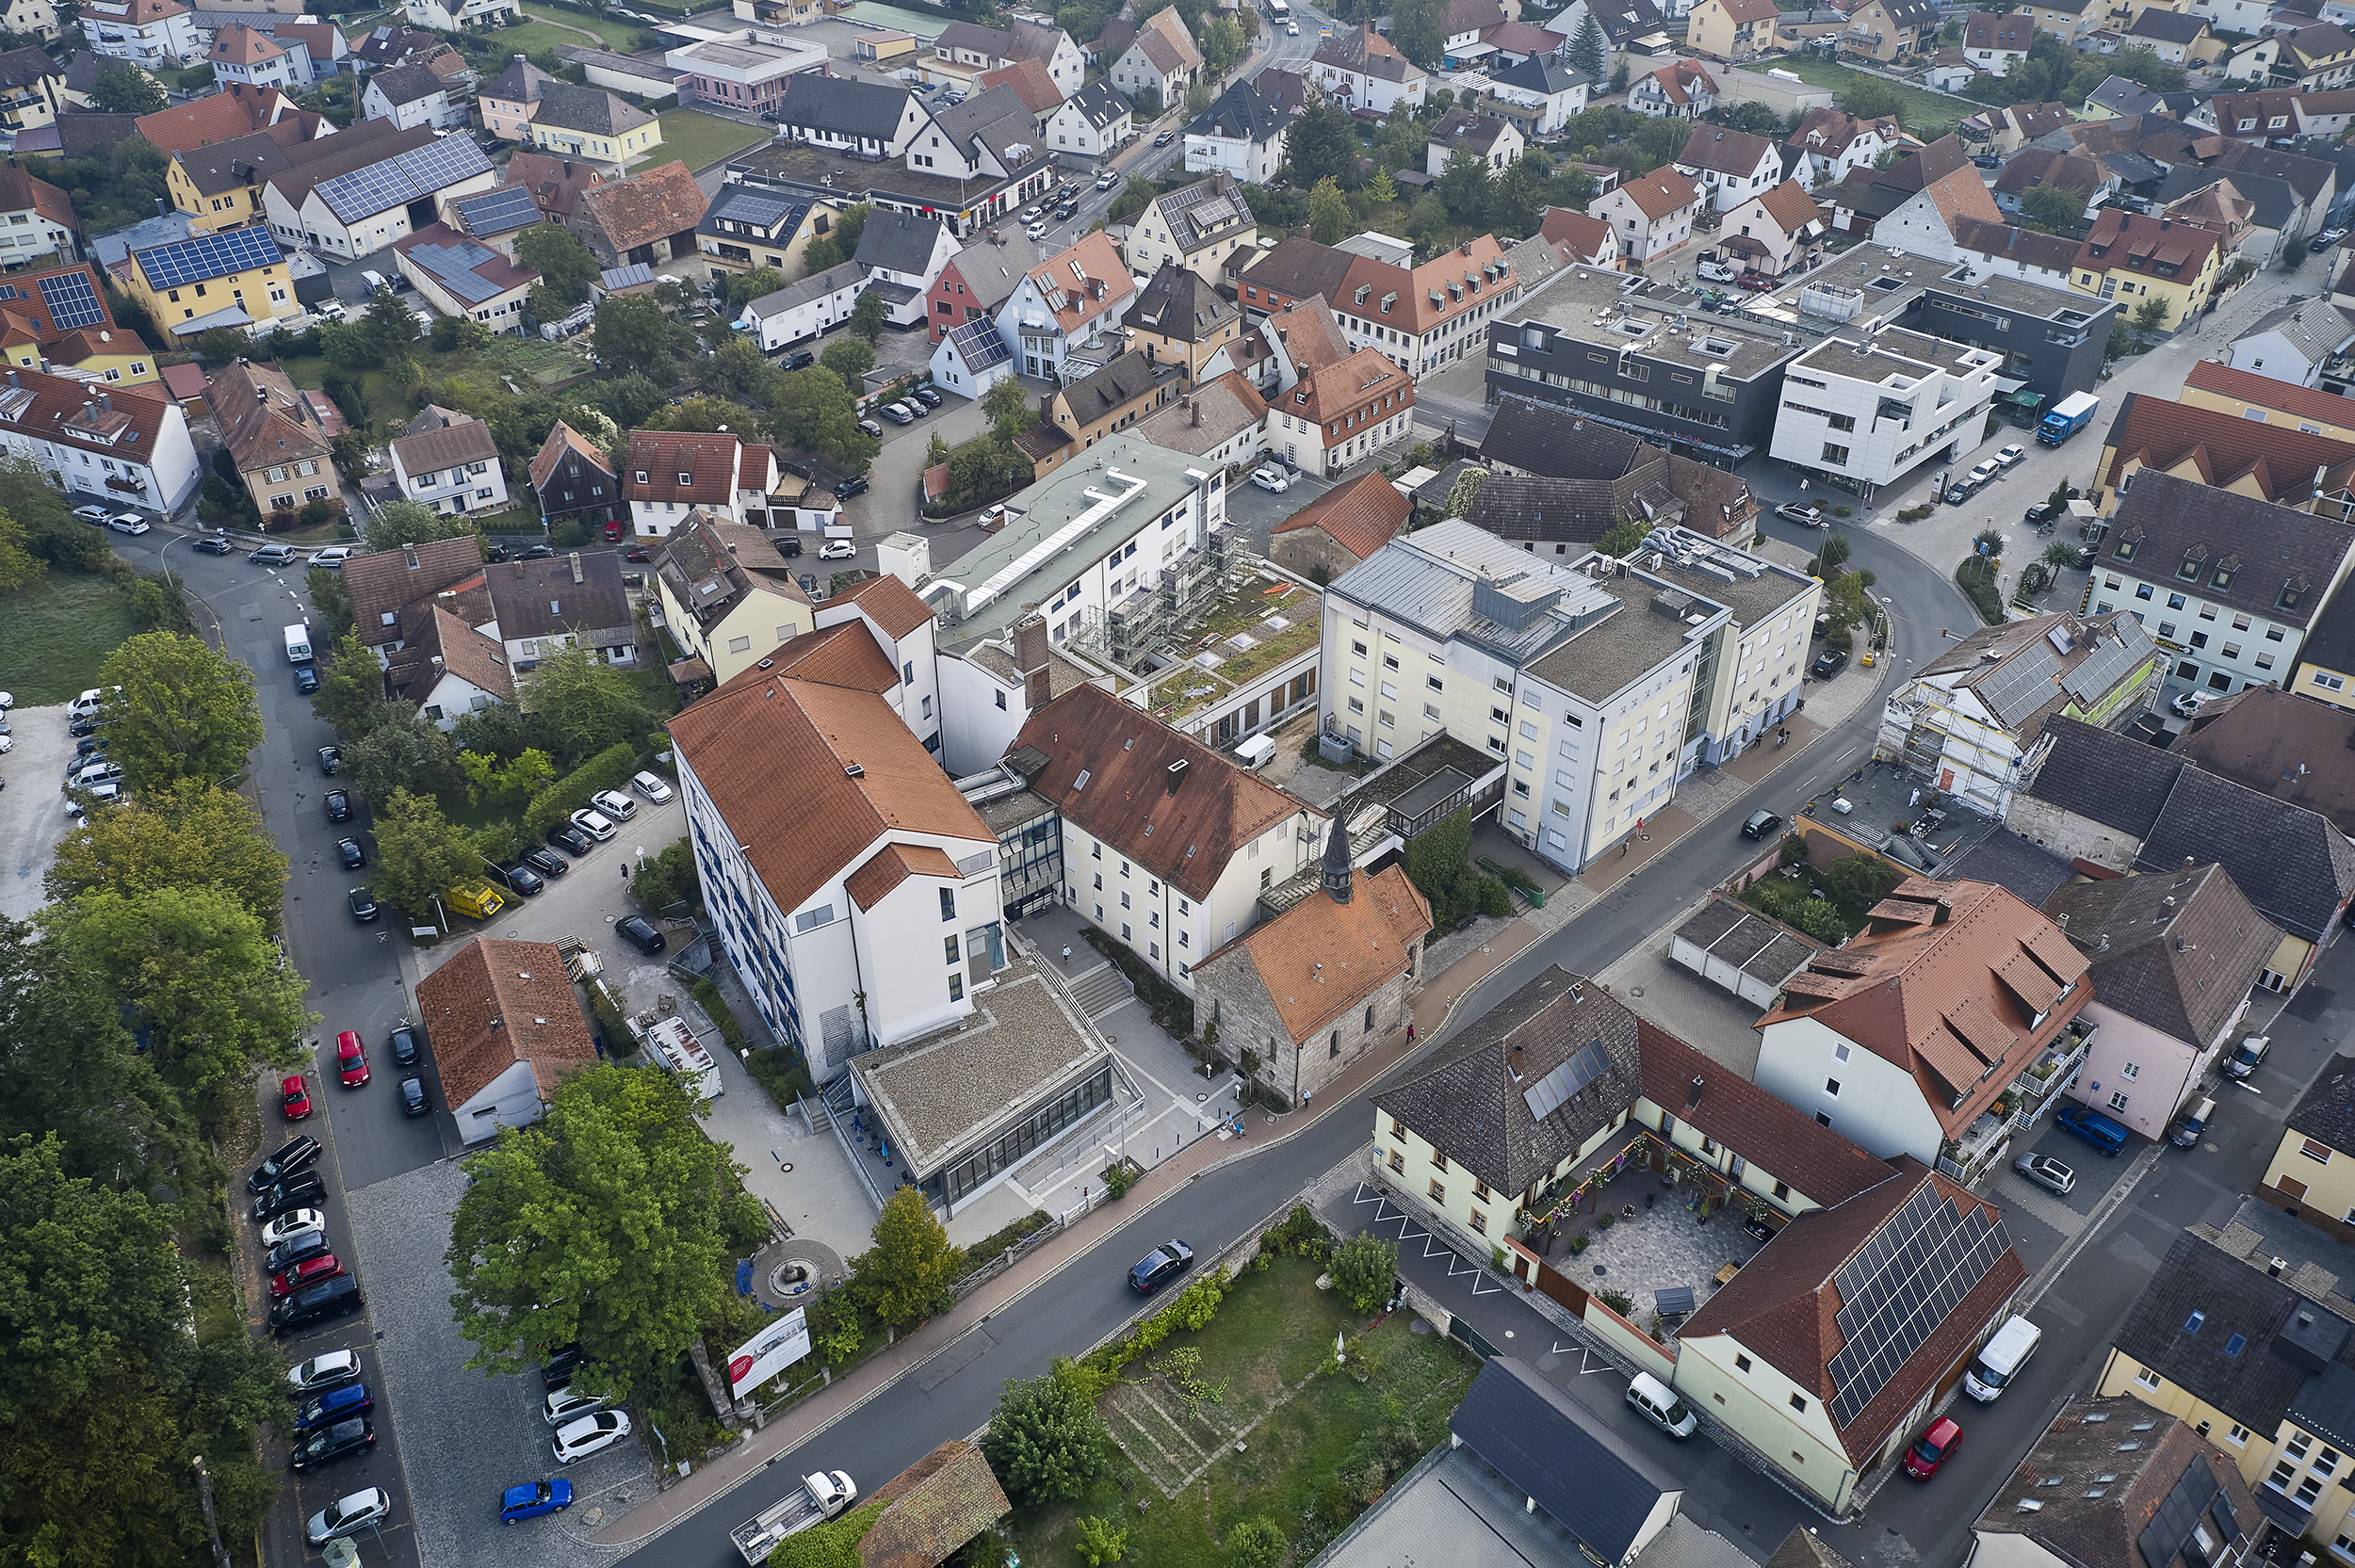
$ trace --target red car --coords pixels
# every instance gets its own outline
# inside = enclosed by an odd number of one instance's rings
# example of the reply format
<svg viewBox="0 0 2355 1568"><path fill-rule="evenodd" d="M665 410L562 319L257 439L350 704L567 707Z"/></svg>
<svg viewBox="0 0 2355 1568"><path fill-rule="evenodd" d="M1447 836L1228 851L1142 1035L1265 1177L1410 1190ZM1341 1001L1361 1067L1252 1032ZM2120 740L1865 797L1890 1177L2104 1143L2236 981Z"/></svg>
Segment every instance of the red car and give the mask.
<svg viewBox="0 0 2355 1568"><path fill-rule="evenodd" d="M648 545L635 545L624 550L623 558L625 562L646 563L651 561L653 550Z"/></svg>
<svg viewBox="0 0 2355 1568"><path fill-rule="evenodd" d="M1758 274L1752 273L1743 275L1736 280L1737 286L1746 291L1757 292L1770 291L1775 285L1777 281Z"/></svg>
<svg viewBox="0 0 2355 1568"><path fill-rule="evenodd" d="M309 1117L313 1109L305 1078L300 1075L290 1075L282 1079L282 1102L285 1119L290 1123Z"/></svg>
<svg viewBox="0 0 2355 1568"><path fill-rule="evenodd" d="M287 1269L270 1279L269 1289L272 1300L283 1300L297 1290L318 1282L342 1275L346 1269L334 1254L330 1253L305 1260Z"/></svg>
<svg viewBox="0 0 2355 1568"><path fill-rule="evenodd" d="M619 520L609 520L603 525L604 539L609 542L618 542L623 536L624 523Z"/></svg>
<svg viewBox="0 0 2355 1568"><path fill-rule="evenodd" d="M361 1038L356 1032L348 1030L340 1033L337 1039L337 1059L341 1084L347 1088L363 1086L370 1080L369 1068Z"/></svg>
<svg viewBox="0 0 2355 1568"><path fill-rule="evenodd" d="M1931 1426L1907 1454L1902 1467L1908 1475L1918 1479L1927 1479L1933 1476L1957 1447L1963 1431L1954 1419L1941 1417Z"/></svg>

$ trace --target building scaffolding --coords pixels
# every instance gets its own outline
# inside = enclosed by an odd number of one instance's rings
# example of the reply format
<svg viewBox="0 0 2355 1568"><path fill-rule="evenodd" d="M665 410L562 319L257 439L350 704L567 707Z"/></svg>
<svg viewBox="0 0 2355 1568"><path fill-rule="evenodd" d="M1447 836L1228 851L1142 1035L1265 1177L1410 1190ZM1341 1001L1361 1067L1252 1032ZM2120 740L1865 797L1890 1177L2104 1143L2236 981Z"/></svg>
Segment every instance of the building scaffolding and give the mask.
<svg viewBox="0 0 2355 1568"><path fill-rule="evenodd" d="M1228 526L1210 529L1206 540L1165 564L1153 587L1142 588L1106 609L1101 617L1084 616L1069 643L1079 653L1132 672L1145 673L1172 646L1184 627L1217 603L1241 573L1249 570L1254 559L1242 529Z"/></svg>

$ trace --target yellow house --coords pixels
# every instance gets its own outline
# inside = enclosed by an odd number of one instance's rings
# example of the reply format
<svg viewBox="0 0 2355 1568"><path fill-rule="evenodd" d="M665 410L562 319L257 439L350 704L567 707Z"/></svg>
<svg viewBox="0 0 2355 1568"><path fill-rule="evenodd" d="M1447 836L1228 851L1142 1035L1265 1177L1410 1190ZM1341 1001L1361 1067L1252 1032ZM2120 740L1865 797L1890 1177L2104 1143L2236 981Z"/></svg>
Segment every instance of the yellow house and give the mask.
<svg viewBox="0 0 2355 1568"><path fill-rule="evenodd" d="M2338 1364L2355 1312L2337 1277L2319 1262L2295 1262L2275 1272L2277 1258L2311 1258L2313 1241L2298 1223L2249 1202L2223 1226L2194 1224L2178 1235L2164 1262L2117 1331L2096 1389L2103 1398L2129 1397L2181 1419L2228 1455L2265 1509L2293 1533L2328 1545L2335 1568L2355 1566L2355 1539L2348 1532L2349 1479L2355 1469L2329 1412L2336 1410Z"/></svg>
<svg viewBox="0 0 2355 1568"><path fill-rule="evenodd" d="M11 274L16 298L0 301L0 357L22 369L70 368L114 385L158 381L153 353L134 331L114 322L96 271L86 263L43 271Z"/></svg>
<svg viewBox="0 0 2355 1568"><path fill-rule="evenodd" d="M2205 307L2222 264L2222 236L2208 229L2108 208L2084 240L2071 272L2071 287L2076 291L2119 301L2121 315L2131 321L2152 301L2163 301L2167 308L2154 324L2161 330L2174 331Z"/></svg>
<svg viewBox="0 0 2355 1568"><path fill-rule="evenodd" d="M281 149L269 132L257 132L233 140L173 153L167 170L167 193L175 209L189 216L195 233L208 233L264 220L263 187L271 177L287 167Z"/></svg>
<svg viewBox="0 0 2355 1568"><path fill-rule="evenodd" d="M2340 1056L2325 1067L2290 1114L2256 1195L2342 1242L2355 1242L2355 1056Z"/></svg>
<svg viewBox="0 0 2355 1568"><path fill-rule="evenodd" d="M1748 58L1777 47L1776 31L1780 12L1774 0L1696 0L1689 16L1687 40L1692 52L1725 64Z"/></svg>
<svg viewBox="0 0 2355 1568"><path fill-rule="evenodd" d="M300 313L283 257L266 227L256 225L134 251L110 269L121 284L146 308L159 330L177 338L189 338L215 326L239 329Z"/></svg>
<svg viewBox="0 0 2355 1568"><path fill-rule="evenodd" d="M2201 360L2193 365L2176 400L2186 405L2208 409L2253 421L2355 444L2355 407L2347 398L2210 360Z"/></svg>
<svg viewBox="0 0 2355 1568"><path fill-rule="evenodd" d="M1175 260L1165 261L1139 292L1125 322L1129 348L1161 364L1178 366L1189 380L1211 380L1234 367L1231 348L1242 337L1242 314L1236 304L1221 296L1212 283ZM1206 373L1206 367L1225 350L1228 357L1216 370Z"/></svg>
<svg viewBox="0 0 2355 1568"><path fill-rule="evenodd" d="M2286 689L2294 694L2355 712L2355 594L2341 591L2325 606L2299 648L2295 673Z"/></svg>
<svg viewBox="0 0 2355 1568"><path fill-rule="evenodd" d="M667 622L685 652L704 660L717 685L778 654L780 647L815 629L811 605L795 581L790 563L779 556L774 537L755 526L734 523L700 509L690 512L655 555L651 573ZM866 646L889 686L893 675L869 638L852 639Z"/></svg>
<svg viewBox="0 0 2355 1568"><path fill-rule="evenodd" d="M605 89L552 83L541 89L537 113L523 126L534 147L554 154L620 165L637 160L662 144L659 121Z"/></svg>

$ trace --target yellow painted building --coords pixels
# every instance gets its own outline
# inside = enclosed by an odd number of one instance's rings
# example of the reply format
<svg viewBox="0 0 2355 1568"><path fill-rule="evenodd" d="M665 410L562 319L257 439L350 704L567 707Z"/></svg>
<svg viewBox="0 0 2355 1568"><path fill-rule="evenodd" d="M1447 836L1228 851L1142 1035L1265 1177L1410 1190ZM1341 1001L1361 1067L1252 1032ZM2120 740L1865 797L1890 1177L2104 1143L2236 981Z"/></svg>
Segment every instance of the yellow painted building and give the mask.
<svg viewBox="0 0 2355 1568"><path fill-rule="evenodd" d="M2256 1195L2345 1244L2355 1240L2355 1056L2340 1056L2324 1068L2289 1116Z"/></svg>
<svg viewBox="0 0 2355 1568"><path fill-rule="evenodd" d="M284 259L266 227L253 226L135 251L111 269L120 283L147 309L159 332L187 338L217 325L237 329L301 313Z"/></svg>
<svg viewBox="0 0 2355 1568"><path fill-rule="evenodd" d="M2222 267L2222 236L2206 228L2106 208L2087 237L2070 272L2072 290L2118 301L2121 317L2131 320L2152 301L2163 301L2168 309L2155 324L2159 330L2176 331L2205 307Z"/></svg>
<svg viewBox="0 0 2355 1568"><path fill-rule="evenodd" d="M624 165L644 156L663 143L659 121L605 89L560 83L543 88L535 115L523 126L533 147L555 155Z"/></svg>
<svg viewBox="0 0 2355 1568"><path fill-rule="evenodd" d="M17 297L0 302L0 358L22 369L71 369L116 386L159 380L153 352L135 331L113 321L96 269L86 263L70 267L9 275ZM81 324L60 329L59 315ZM88 300L78 311L69 306Z"/></svg>
<svg viewBox="0 0 2355 1568"><path fill-rule="evenodd" d="M203 234L264 220L263 187L271 173L277 171L229 154L216 155L220 150L218 144L173 154L167 169L167 193L175 209L189 216L193 232Z"/></svg>

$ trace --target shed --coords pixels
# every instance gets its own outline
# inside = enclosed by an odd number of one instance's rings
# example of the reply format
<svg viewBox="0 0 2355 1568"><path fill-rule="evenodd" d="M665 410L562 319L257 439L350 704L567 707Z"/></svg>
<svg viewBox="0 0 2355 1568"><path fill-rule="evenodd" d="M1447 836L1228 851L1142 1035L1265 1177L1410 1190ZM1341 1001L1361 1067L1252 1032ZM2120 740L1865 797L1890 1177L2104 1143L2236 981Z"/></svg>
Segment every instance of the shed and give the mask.
<svg viewBox="0 0 2355 1568"><path fill-rule="evenodd" d="M1487 1360L1449 1422L1454 1446L1470 1449L1523 1496L1531 1511L1542 1511L1575 1538L1584 1555L1602 1568L1625 1568L1663 1531L1677 1511L1683 1489L1663 1471L1620 1443L1590 1413L1516 1356L1498 1356Z"/></svg>
<svg viewBox="0 0 2355 1568"><path fill-rule="evenodd" d="M1808 962L1819 947L1772 919L1720 895L1713 897L1671 935L1671 961L1762 1008L1771 1007L1784 981Z"/></svg>

